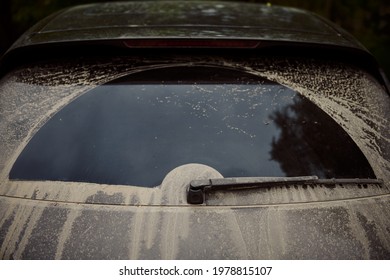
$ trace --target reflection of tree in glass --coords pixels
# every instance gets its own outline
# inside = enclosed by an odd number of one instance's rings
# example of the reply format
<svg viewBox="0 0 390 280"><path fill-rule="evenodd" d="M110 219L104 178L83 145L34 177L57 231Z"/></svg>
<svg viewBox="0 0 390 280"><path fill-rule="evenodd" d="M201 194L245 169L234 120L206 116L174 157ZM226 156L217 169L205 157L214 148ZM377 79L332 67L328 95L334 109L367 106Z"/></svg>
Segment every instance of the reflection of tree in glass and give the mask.
<svg viewBox="0 0 390 280"><path fill-rule="evenodd" d="M273 139L271 153L271 159L278 161L287 176L316 175L322 178L374 178L375 176L365 157L357 146L349 136L334 120L306 98L297 95L294 99L293 104L286 106L270 115L270 119L274 121L276 125L281 131L280 135L278 139Z"/></svg>

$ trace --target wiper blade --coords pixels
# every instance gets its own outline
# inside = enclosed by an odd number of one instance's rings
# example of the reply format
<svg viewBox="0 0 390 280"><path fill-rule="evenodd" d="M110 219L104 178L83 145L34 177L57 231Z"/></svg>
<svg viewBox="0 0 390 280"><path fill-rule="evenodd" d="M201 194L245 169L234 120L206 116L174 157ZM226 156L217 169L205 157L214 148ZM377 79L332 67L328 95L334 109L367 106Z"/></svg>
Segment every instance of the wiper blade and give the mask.
<svg viewBox="0 0 390 280"><path fill-rule="evenodd" d="M227 178L196 180L191 181L187 193L187 202L190 204L203 204L205 199L205 190L214 190L234 188L261 187L269 187L287 184L323 184L327 185L346 184L383 184L383 180L379 179L320 179L316 176L302 176L298 177L245 177Z"/></svg>
<svg viewBox="0 0 390 280"><path fill-rule="evenodd" d="M308 182L313 182L319 179L317 176L302 176L300 177L247 177L225 178L215 179L199 180L195 180L191 181L188 189L187 196L187 202L190 204L200 204L204 203L205 197L205 190L215 189L226 189L232 187L246 187L250 186L257 187L266 187L284 184L288 183L290 184Z"/></svg>

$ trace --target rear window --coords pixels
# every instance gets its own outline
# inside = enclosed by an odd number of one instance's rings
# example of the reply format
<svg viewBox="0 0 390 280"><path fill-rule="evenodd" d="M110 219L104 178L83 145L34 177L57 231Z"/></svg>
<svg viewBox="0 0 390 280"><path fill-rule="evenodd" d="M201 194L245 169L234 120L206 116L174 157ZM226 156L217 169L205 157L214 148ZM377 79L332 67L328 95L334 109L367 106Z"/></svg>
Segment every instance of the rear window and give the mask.
<svg viewBox="0 0 390 280"><path fill-rule="evenodd" d="M374 172L362 152L346 132L326 113L307 98L292 89L267 79L240 71L219 67L194 66L190 67L166 67L133 73L96 87L74 100L57 113L35 134L19 156L10 172L9 178L21 180L53 180L128 185L151 187L160 185L166 174L174 168L187 163L200 163L213 167L226 177L271 176L292 176L315 175L321 178L375 178Z"/></svg>

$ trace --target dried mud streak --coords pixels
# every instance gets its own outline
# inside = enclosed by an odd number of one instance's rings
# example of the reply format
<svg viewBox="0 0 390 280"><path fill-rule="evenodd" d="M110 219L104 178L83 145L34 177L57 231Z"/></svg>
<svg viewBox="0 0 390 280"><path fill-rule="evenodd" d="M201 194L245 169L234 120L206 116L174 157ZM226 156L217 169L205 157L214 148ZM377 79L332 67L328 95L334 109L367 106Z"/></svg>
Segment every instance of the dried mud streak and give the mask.
<svg viewBox="0 0 390 280"><path fill-rule="evenodd" d="M364 233L365 232L358 219L356 211L353 206L349 203L348 202L346 208L349 213L350 220L348 225L356 238L356 239L362 246L364 250L364 259L369 259L370 253L367 237Z"/></svg>
<svg viewBox="0 0 390 280"><path fill-rule="evenodd" d="M286 251L286 239L284 235L287 229L286 228L288 224L286 221L282 211L276 207L266 211L266 221L267 229L266 231L267 235L266 242L266 246L268 254L265 258L275 259L279 259L283 257L283 255ZM280 225L285 225L284 228ZM264 248L260 248L261 251ZM281 252L278 255L277 252Z"/></svg>
<svg viewBox="0 0 390 280"><path fill-rule="evenodd" d="M189 216L187 211L183 212L179 215L178 211L173 211L163 216L162 221L163 226L162 231L162 239L161 250L163 259L175 259L178 252L179 242L181 238L185 238L188 236L189 222ZM169 183L167 186L168 187L163 189L167 191L162 195L170 202L167 204L175 205L179 202L185 191L186 187L181 181L179 184L175 185L175 187L169 187ZM165 185L163 182L163 188Z"/></svg>
<svg viewBox="0 0 390 280"><path fill-rule="evenodd" d="M130 229L129 234L129 238L131 241L131 246L129 246L129 253L130 259L139 259L142 250L141 246L143 243L146 249L151 249L156 242L159 231L159 223L162 223L161 218L161 213L152 209L145 208L145 205L162 205L162 192L161 186L154 188L149 190L149 192L141 192L134 196L127 198L127 201L134 200L138 202L134 203L137 207L134 213L133 222ZM137 206L137 203L141 204Z"/></svg>
<svg viewBox="0 0 390 280"><path fill-rule="evenodd" d="M63 253L64 247L66 243L70 237L72 232L73 225L76 219L81 215L82 211L79 209L72 209L69 214L60 234L59 235L57 249L55 257L55 259L61 259Z"/></svg>
<svg viewBox="0 0 390 280"><path fill-rule="evenodd" d="M133 220L132 218L131 231L131 244L129 253L130 259L138 259L138 258L140 251L142 242L143 234L145 232L145 225L149 224L149 222L147 219L147 213L141 208L136 211Z"/></svg>
<svg viewBox="0 0 390 280"><path fill-rule="evenodd" d="M0 226L2 237L0 245L0 259L4 259L5 257L5 252L9 242L10 242L10 239L6 237L10 234L10 229L12 232L12 226L15 222L15 218L17 211L17 206L8 204L6 205L1 205L1 207L7 207L7 209L2 217L0 221Z"/></svg>
<svg viewBox="0 0 390 280"><path fill-rule="evenodd" d="M31 207L26 205L19 206L19 210L16 215L14 222L10 228L7 235L4 243L9 245L0 253L3 257L8 259L12 257L14 259L21 259L23 251L24 251L28 243L32 233L38 222L44 210L44 207L32 207L32 210L30 211ZM16 240L16 236L21 239L18 241Z"/></svg>
<svg viewBox="0 0 390 280"><path fill-rule="evenodd" d="M153 210L148 213L149 214L146 233L144 235L146 239L146 248L149 249L153 246L158 235L158 228L160 228L161 224L162 215L159 211L155 210ZM151 201L150 205L159 205L160 202L161 204L162 198L162 193L161 189L156 189L156 190L151 197L150 201Z"/></svg>
<svg viewBox="0 0 390 280"><path fill-rule="evenodd" d="M237 219L237 215L235 211L230 211L229 215L226 219L227 226L230 230L230 232L231 240L235 240L236 253L237 253L239 259L249 259L255 257L250 255L250 250L248 250L248 247L243 236L243 234L241 226L241 222Z"/></svg>

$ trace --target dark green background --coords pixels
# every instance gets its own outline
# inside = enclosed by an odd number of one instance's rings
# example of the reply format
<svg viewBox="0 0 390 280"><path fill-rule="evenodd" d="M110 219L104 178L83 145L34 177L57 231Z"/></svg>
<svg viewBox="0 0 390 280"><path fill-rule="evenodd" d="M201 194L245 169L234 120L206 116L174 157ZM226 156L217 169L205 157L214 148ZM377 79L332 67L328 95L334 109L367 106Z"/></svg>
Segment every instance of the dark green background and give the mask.
<svg viewBox="0 0 390 280"><path fill-rule="evenodd" d="M317 0L313 1L303 0L276 0L272 1L252 0L248 0L245 2L254 2L265 3L269 2L274 5L282 5L303 8L317 13L334 22L352 34L367 47L376 58L387 74L388 78L390 75L390 61L388 53L390 44L390 0ZM58 10L72 5L96 2L109 2L109 0L4 0L0 0L0 54L2 54L25 30L44 17Z"/></svg>

